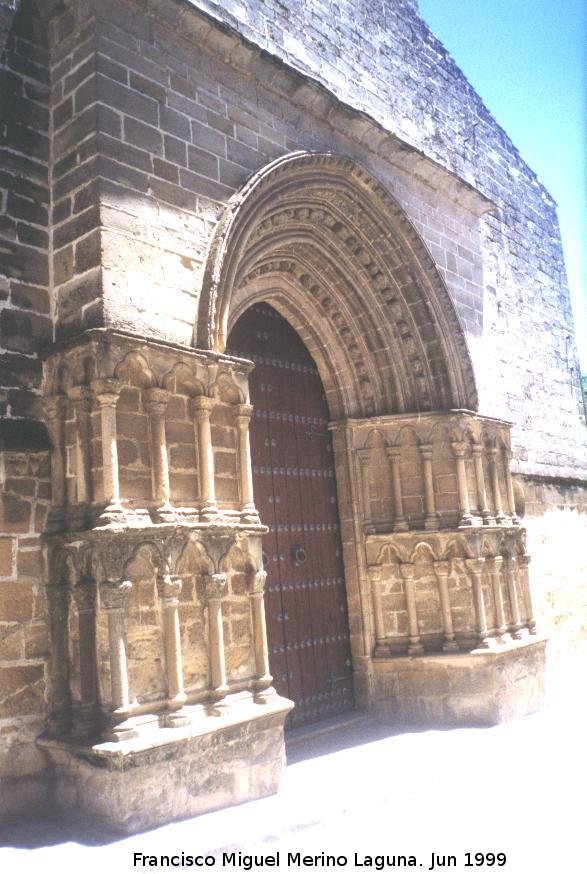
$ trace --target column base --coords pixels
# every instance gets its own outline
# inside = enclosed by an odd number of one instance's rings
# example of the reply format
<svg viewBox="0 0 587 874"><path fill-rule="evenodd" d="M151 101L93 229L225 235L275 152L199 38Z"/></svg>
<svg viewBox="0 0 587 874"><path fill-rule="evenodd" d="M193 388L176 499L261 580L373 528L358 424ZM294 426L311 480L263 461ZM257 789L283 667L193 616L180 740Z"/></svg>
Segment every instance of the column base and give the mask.
<svg viewBox="0 0 587 874"><path fill-rule="evenodd" d="M542 709L545 699L545 657L546 637L533 637L522 641L513 641L494 650L477 650L470 653L424 655L417 658L402 657L373 659L374 687L370 708L381 721L395 724L440 726L493 725Z"/></svg>
<svg viewBox="0 0 587 874"><path fill-rule="evenodd" d="M119 833L130 834L177 820L268 795L277 792L284 764L283 724L293 703L275 694L260 707L249 692L230 696L230 704L221 716L207 716L203 707L185 708L190 724L179 727L162 727L146 736L115 743L101 743L86 746L70 741L41 739L37 742L47 753L52 765L52 806L61 812Z"/></svg>

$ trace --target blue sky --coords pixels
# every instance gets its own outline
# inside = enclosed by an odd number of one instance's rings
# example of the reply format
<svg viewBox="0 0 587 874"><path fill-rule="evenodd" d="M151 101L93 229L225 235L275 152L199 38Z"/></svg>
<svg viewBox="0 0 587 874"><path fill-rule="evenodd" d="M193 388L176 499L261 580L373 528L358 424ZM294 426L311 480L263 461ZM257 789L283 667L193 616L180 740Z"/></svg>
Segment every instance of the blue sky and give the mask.
<svg viewBox="0 0 587 874"><path fill-rule="evenodd" d="M586 125L587 0L426 0L419 0L420 13L460 67L499 123L504 128L527 162L557 202L583 372L587 372L587 220Z"/></svg>

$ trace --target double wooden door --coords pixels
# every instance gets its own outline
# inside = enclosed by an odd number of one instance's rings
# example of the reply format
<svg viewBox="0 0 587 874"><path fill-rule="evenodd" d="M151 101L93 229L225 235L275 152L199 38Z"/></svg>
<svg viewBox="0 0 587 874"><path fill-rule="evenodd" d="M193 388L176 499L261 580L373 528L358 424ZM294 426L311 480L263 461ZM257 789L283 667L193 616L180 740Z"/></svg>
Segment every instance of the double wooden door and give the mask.
<svg viewBox="0 0 587 874"><path fill-rule="evenodd" d="M270 306L259 303L244 313L231 332L227 352L256 362L249 386L254 410L251 426L251 446L256 507L270 532L264 537L264 560L267 576L265 597L270 665L277 691L293 700L296 706L289 719L292 726L316 721L353 709L352 672L345 587L331 434L327 430L328 412L323 387L313 360L293 328Z"/></svg>

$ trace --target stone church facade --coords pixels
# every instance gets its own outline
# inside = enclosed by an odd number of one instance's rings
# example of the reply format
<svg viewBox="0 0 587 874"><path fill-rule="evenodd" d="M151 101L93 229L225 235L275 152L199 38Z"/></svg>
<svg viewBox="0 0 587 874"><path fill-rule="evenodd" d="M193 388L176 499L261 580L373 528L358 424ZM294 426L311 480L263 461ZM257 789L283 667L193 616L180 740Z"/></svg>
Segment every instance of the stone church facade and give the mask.
<svg viewBox="0 0 587 874"><path fill-rule="evenodd" d="M313 722L358 707L394 724L493 724L543 706L547 669L581 647L587 624L585 558L585 425L572 319L554 203L421 18L414 1L280 3L275 0L24 0L0 4L1 65L0 270L2 521L0 541L0 818L56 807L129 831L274 792L282 770L284 727Z"/></svg>

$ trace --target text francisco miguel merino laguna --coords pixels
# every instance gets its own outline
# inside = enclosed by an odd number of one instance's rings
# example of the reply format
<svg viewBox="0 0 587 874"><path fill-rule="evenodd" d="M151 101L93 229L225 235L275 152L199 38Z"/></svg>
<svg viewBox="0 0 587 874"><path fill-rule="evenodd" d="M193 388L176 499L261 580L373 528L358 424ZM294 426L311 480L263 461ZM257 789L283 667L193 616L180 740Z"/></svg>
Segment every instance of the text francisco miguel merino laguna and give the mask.
<svg viewBox="0 0 587 874"><path fill-rule="evenodd" d="M333 868L351 866L381 871L387 868L417 867L430 871L445 867L457 867L457 856L449 855L427 854L426 861L419 862L414 855L391 854L371 855L356 853L352 859L344 855L331 855L323 852L316 855L304 855L298 852L282 853L278 851L270 854L247 854L240 852L223 852L221 856L207 855L190 855L184 852L172 855L151 855L134 852L134 867L200 867L204 868L219 867L240 868L248 872L263 867L329 867ZM503 862L495 860L494 864L502 866L505 862L505 854L498 854L504 857Z"/></svg>

